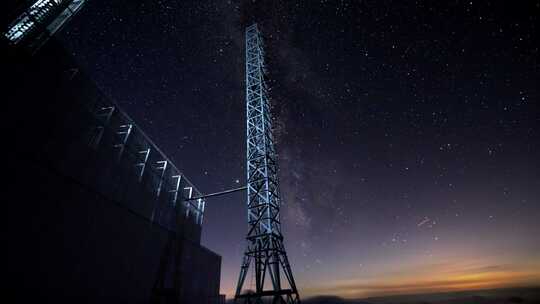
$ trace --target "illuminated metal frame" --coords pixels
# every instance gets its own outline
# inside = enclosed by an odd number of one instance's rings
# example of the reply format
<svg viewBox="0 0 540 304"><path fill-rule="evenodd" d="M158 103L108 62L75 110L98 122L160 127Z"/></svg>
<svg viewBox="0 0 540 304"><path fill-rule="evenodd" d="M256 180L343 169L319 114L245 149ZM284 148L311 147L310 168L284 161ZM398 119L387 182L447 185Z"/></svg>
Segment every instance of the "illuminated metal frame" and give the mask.
<svg viewBox="0 0 540 304"><path fill-rule="evenodd" d="M37 0L23 12L14 20L3 34L12 44L18 44L26 38L38 32L37 40L42 40L34 47L38 47L51 36L56 32L75 14L82 8L87 0Z"/></svg>
<svg viewBox="0 0 540 304"><path fill-rule="evenodd" d="M283 243L280 222L280 205L277 157L273 140L268 89L265 82L266 69L264 63L264 54L262 37L256 23L246 28L246 102L247 124L247 209L248 231L247 238L248 244L243 259L236 291L235 300L241 300L247 303L263 303L263 298L272 298L272 303L301 303ZM252 261L255 280L255 291L244 292L244 284ZM285 277L288 288L282 286L281 273ZM265 277L270 276L270 283L265 284Z"/></svg>

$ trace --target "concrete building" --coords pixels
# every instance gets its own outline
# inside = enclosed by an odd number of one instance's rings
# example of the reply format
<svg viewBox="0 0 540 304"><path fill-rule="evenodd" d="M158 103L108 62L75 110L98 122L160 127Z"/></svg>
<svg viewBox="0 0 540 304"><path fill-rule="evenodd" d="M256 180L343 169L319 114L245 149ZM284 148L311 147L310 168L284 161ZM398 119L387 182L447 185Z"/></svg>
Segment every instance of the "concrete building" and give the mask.
<svg viewBox="0 0 540 304"><path fill-rule="evenodd" d="M14 43L8 34L14 23L3 23L2 60L2 115L4 174L8 181L3 201L5 205L4 251L7 255L4 271L7 293L22 302L34 300L47 303L69 301L93 303L218 303L223 300L219 295L221 257L200 244L205 202L201 199L189 200L202 194L197 189L163 152L144 133L131 118L101 92L57 41L48 34L47 41L35 48L34 40ZM31 32L36 37L43 37L37 32ZM47 20L56 20L52 15Z"/></svg>

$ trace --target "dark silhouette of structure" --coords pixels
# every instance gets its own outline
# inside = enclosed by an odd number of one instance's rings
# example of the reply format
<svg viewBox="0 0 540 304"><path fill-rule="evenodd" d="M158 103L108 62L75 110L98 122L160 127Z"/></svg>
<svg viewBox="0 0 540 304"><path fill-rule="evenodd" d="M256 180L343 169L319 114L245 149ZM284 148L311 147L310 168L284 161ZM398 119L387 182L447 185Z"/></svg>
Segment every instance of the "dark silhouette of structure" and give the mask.
<svg viewBox="0 0 540 304"><path fill-rule="evenodd" d="M246 28L246 100L247 122L247 187L248 229L247 239L248 243L243 259L236 291L235 300L247 303L265 303L265 299L269 299L273 303L299 303L300 299L283 243L280 221L280 201L277 158L273 140L268 88L265 82L266 68L264 62L264 51L262 37L256 23ZM251 264L255 280L254 290L244 290L244 284ZM283 274L285 281L281 280Z"/></svg>
<svg viewBox="0 0 540 304"><path fill-rule="evenodd" d="M7 266L2 270L6 276L5 297L12 296L20 302L38 301L44 303L54 302L119 303L218 303L223 300L219 295L221 257L200 245L205 202L200 192L128 115L98 89L52 35L75 11L73 5L84 1L57 1L39 0L34 2L18 1L17 5L2 5L8 15L16 17L11 23L9 17L2 16L3 31L1 36L3 92L2 130L4 143L3 158L7 160L3 175L10 181L3 198L13 198L5 205L6 225L4 241Z"/></svg>

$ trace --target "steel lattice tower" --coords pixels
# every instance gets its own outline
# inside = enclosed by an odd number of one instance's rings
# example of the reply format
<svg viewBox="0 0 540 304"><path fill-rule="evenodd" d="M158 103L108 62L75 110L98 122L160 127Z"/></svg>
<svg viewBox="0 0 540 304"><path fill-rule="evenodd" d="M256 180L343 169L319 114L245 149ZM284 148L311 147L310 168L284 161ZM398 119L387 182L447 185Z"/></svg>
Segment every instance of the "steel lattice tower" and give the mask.
<svg viewBox="0 0 540 304"><path fill-rule="evenodd" d="M262 38L256 23L246 28L246 99L247 121L247 187L248 229L247 239L248 243L243 259L236 291L235 300L247 303L263 303L264 299L271 299L272 303L301 303L283 243L283 238L280 225L280 206L279 187L277 167L277 156L274 148L269 100L265 78L264 52ZM253 290L244 290L244 284L252 263L255 285ZM282 275L286 280L282 280Z"/></svg>

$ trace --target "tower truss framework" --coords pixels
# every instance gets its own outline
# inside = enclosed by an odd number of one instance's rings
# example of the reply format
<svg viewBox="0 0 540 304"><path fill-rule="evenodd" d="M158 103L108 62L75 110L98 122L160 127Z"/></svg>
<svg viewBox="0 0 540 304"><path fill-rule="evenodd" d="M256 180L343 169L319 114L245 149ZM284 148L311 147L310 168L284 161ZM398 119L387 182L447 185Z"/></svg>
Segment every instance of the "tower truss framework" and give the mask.
<svg viewBox="0 0 540 304"><path fill-rule="evenodd" d="M264 60L263 39L256 23L246 28L246 91L247 137L247 217L248 223L247 244L242 263L235 298L236 302L251 303L257 304L262 303L300 303L300 299L283 243L283 237L280 224L280 203L277 158L273 140L268 88L265 81L266 70ZM246 286L246 280L250 273L254 276L248 280L254 281L254 286Z"/></svg>

